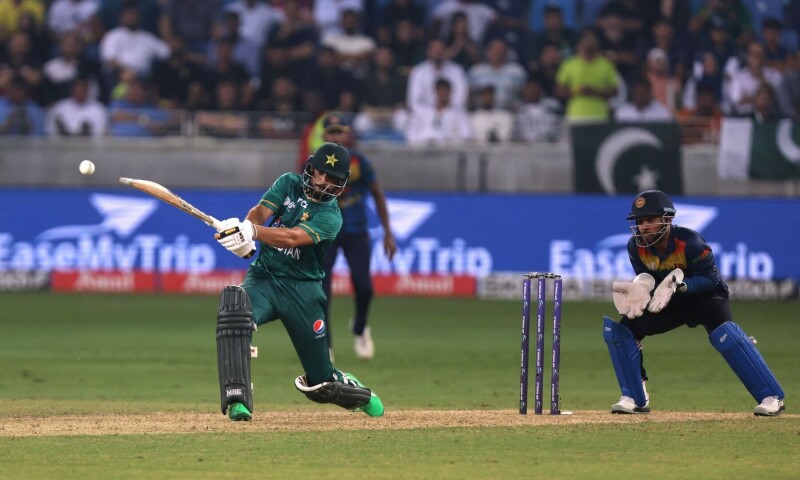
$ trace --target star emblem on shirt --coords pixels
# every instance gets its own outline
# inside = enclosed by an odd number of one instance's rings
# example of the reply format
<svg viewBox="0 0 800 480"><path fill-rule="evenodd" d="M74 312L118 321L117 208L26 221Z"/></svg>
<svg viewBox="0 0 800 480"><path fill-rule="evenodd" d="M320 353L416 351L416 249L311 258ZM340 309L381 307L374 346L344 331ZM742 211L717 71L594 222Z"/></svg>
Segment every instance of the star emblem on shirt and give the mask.
<svg viewBox="0 0 800 480"><path fill-rule="evenodd" d="M338 160L333 153L330 155L326 155L327 161L326 159L326 164L328 165L335 166L335 164Z"/></svg>
<svg viewBox="0 0 800 480"><path fill-rule="evenodd" d="M309 218L309 213L307 212L303 212L301 216L300 222L301 221L307 221Z"/></svg>

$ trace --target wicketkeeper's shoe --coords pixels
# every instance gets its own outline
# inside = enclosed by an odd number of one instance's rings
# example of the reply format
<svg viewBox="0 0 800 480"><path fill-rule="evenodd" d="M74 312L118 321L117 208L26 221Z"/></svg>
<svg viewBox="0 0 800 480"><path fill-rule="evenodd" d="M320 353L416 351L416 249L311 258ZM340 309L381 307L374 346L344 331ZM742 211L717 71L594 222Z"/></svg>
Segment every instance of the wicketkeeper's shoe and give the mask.
<svg viewBox="0 0 800 480"><path fill-rule="evenodd" d="M363 412L372 417L379 417L384 415L384 407L381 400L371 388L370 390L371 394L371 398L369 402L352 410L355 412ZM342 372L345 378L345 381L351 381L361 388L368 388L355 377L351 374Z"/></svg>
<svg viewBox="0 0 800 480"><path fill-rule="evenodd" d="M619 401L611 406L611 414L637 414L648 413L650 412L649 401L643 406L637 406L633 398L626 396L622 396Z"/></svg>
<svg viewBox="0 0 800 480"><path fill-rule="evenodd" d="M233 421L248 421L252 419L252 414L244 404L236 402L228 406L228 414L229 418Z"/></svg>
<svg viewBox="0 0 800 480"><path fill-rule="evenodd" d="M364 361L370 360L374 358L375 349L369 326L366 326L361 335L355 335L354 344L354 348L357 358Z"/></svg>
<svg viewBox="0 0 800 480"><path fill-rule="evenodd" d="M764 398L760 404L754 408L754 415L759 416L778 416L785 410L784 401L776 396L769 396Z"/></svg>

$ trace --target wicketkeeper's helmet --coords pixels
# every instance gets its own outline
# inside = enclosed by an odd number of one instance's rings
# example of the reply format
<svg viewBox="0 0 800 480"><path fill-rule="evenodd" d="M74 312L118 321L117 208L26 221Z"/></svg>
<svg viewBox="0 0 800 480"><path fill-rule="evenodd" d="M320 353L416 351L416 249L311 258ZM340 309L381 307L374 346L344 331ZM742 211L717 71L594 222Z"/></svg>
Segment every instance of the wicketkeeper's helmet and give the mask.
<svg viewBox="0 0 800 480"><path fill-rule="evenodd" d="M637 195L633 202L630 213L627 217L630 223L630 227L637 245L641 247L648 247L658 243L666 234L672 219L676 215L676 210L670 198L664 192L657 190L649 190L641 192ZM646 241L644 236L639 230L638 220L647 217L661 217L661 226L658 237L650 242Z"/></svg>
<svg viewBox="0 0 800 480"><path fill-rule="evenodd" d="M345 148L338 144L328 142L319 147L314 154L310 156L303 173L303 181L307 194L311 199L324 202L336 198L343 192L350 174L350 154ZM312 181L314 169L326 173L334 182L323 185L314 185Z"/></svg>

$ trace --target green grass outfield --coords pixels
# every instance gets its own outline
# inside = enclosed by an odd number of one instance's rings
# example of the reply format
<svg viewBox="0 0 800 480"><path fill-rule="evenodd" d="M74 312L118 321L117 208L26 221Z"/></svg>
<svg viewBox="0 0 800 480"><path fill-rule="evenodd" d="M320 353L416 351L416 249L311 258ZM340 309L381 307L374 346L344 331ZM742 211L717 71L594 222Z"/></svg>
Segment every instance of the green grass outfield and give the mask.
<svg viewBox="0 0 800 480"><path fill-rule="evenodd" d="M709 342L703 329L684 328L644 341L653 414L646 416L613 416L604 412L620 396L602 336L601 315L614 312L611 303L565 303L563 310L561 386L562 409L575 411L574 416L522 418L517 414L521 302L440 299L375 299L372 318L377 354L373 363L357 362L346 326L351 307L349 298L337 298L333 305L337 368L352 372L381 395L387 408L387 417L374 419L311 403L294 389L293 380L301 369L280 322L260 328L255 338L261 357L253 360L256 412L253 422L231 423L219 411L214 333L217 298L192 296L3 294L0 302L0 478L337 478L617 478L642 475L651 478L796 478L800 466L800 418L797 400L800 392L800 303L733 303L734 318L757 343L787 394L787 414L779 418L756 418L751 414L755 403Z"/></svg>

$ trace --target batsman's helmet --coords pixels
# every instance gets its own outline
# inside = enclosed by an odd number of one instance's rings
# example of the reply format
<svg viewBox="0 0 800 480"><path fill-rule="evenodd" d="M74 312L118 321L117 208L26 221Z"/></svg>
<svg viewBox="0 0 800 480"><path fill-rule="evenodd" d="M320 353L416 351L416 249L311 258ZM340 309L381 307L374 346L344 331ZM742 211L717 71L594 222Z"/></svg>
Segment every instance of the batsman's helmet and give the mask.
<svg viewBox="0 0 800 480"><path fill-rule="evenodd" d="M336 198L343 192L350 174L350 154L345 148L338 144L328 142L319 147L312 156L310 156L303 173L303 182L307 194L311 199L324 202ZM321 185L314 185L312 181L314 169L327 174L334 182Z"/></svg>
<svg viewBox="0 0 800 480"><path fill-rule="evenodd" d="M649 190L641 192L637 195L633 202L630 213L627 217L628 220L634 220L638 218L653 216L661 216L674 217L676 213L673 203L667 195L661 191L657 190Z"/></svg>
<svg viewBox="0 0 800 480"><path fill-rule="evenodd" d="M641 247L648 247L657 244L664 236L667 232L672 220L676 213L673 203L666 194L658 190L649 190L641 192L637 195L633 202L630 213L627 217L630 223L630 227L637 245ZM640 230L638 220L647 217L661 217L661 226L655 238L648 241Z"/></svg>

